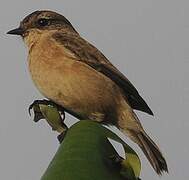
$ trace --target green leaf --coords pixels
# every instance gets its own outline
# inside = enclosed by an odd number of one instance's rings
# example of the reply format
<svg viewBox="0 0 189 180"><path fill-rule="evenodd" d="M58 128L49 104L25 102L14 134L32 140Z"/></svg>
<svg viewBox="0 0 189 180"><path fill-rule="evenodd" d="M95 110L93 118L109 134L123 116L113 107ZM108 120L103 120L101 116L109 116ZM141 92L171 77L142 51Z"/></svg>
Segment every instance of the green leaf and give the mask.
<svg viewBox="0 0 189 180"><path fill-rule="evenodd" d="M120 138L115 134L100 124L94 121L84 120L79 122L74 125L68 130L63 120L61 115L62 111L61 112L48 101L43 101L38 100L30 106L29 110L33 108L34 114L34 121L37 122L41 119L45 119L52 128L60 133L59 138L64 139L58 151L46 171L41 180L85 180L97 180L106 179L119 180L124 179L131 180L135 180L139 179L140 172L141 168L141 164L139 158L133 149L129 146ZM108 139L111 139L118 142L122 144L124 148L126 157L124 158L120 157ZM66 137L65 134L65 130L67 130Z"/></svg>
<svg viewBox="0 0 189 180"><path fill-rule="evenodd" d="M140 161L136 153L124 142L115 134L100 124L92 121L87 120L83 120L73 125L67 132L66 135L57 152L50 164L48 168L40 180L103 180L107 179L114 180L122 180L126 179L131 180L135 180L139 177L141 166ZM119 162L113 160L118 158L111 158L114 157L120 157L109 141L108 138L112 139L122 144L124 148L126 155L126 159L121 159Z"/></svg>

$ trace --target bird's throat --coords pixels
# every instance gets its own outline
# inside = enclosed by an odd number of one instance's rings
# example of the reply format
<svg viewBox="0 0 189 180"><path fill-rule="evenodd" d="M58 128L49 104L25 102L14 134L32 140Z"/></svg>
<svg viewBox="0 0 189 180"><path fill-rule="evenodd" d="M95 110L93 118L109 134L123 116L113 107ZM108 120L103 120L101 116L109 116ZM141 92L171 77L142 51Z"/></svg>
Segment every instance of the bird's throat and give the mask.
<svg viewBox="0 0 189 180"><path fill-rule="evenodd" d="M27 45L29 52L31 52L33 47L35 46L35 43L36 45L38 41L39 43L42 33L40 31L34 30L32 30L23 38L26 45Z"/></svg>

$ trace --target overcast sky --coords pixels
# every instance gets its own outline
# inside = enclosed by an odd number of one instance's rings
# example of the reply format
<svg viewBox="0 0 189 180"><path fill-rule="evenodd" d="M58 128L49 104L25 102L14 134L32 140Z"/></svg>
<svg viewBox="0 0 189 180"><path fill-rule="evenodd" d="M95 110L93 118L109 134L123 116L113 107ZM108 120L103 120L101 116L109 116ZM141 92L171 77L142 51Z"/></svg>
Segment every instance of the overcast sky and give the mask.
<svg viewBox="0 0 189 180"><path fill-rule="evenodd" d="M143 113L138 113L142 123L150 136L158 143L167 160L169 168L170 174L160 178L163 180L168 180L189 179L188 169L189 159L189 118L188 120L189 105L189 1L185 0L161 0L157 1L149 0L121 0L117 1L113 0L67 0L57 1L43 0L39 1L29 0L2 0L0 8L0 47L1 51L0 56L0 85L1 89L0 97L1 101L0 108L1 115L0 136L0 179L7 180L39 180L55 153L58 147L58 143L56 139L56 133L52 132L47 123L42 121L36 124L28 114L27 109L29 105L33 100L43 98L34 86L30 78L27 68L27 51L21 38L6 35L5 32L18 26L20 20L33 11L41 9L48 9L56 11L66 16L80 33L84 37L91 42L103 52L129 79L135 86L153 110L155 117L151 117ZM144 156L141 152L135 145L131 144L138 152L142 160L142 172L141 176L143 180L156 180L160 179L154 172ZM75 122L73 117L68 115L67 120L68 124Z"/></svg>

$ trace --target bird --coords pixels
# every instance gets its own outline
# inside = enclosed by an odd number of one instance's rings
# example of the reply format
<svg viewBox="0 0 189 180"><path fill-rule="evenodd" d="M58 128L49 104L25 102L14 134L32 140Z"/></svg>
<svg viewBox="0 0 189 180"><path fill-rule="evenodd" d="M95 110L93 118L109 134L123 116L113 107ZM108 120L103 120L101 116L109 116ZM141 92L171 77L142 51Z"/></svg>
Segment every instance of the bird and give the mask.
<svg viewBox="0 0 189 180"><path fill-rule="evenodd" d="M20 23L19 27L6 33L21 36L28 49L28 66L31 77L35 85L42 95L49 100L66 109L71 114L81 120L86 119L98 122L107 125L111 125L115 126L140 147L152 166L156 173L160 175L164 172L168 172L167 163L159 148L147 134L139 120L134 110L138 110L153 115L152 111L133 85L103 54L103 53L80 35L67 18L60 14L49 10L37 10L24 18Z"/></svg>

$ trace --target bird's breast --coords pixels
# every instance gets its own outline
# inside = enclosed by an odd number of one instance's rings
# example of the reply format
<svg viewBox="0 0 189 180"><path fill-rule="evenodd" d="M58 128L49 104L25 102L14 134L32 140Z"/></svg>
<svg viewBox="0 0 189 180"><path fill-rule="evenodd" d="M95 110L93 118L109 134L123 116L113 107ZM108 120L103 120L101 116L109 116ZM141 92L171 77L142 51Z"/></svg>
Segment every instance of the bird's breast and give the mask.
<svg viewBox="0 0 189 180"><path fill-rule="evenodd" d="M84 113L88 114L92 112L96 113L101 112L105 110L108 106L114 106L115 102L115 99L120 92L118 87L108 78L87 65L75 59L74 55L69 52L62 46L61 46L52 40L48 40L43 42L39 42L32 47L32 51L30 51L29 58L29 67L32 78L35 84L39 90L44 96L65 107L79 113Z"/></svg>
<svg viewBox="0 0 189 180"><path fill-rule="evenodd" d="M43 95L50 99L53 99L59 97L63 90L68 86L69 78L68 76L70 67L74 66L73 65L73 62L69 61L69 58L71 58L71 55L68 59L69 54L65 52L66 50L62 47L61 47L52 40L43 38L42 38L37 42L30 45L28 60L29 64L29 68L31 75L32 79L34 82L36 86ZM65 87L65 88L62 88L63 83ZM61 92L60 91L61 88Z"/></svg>

